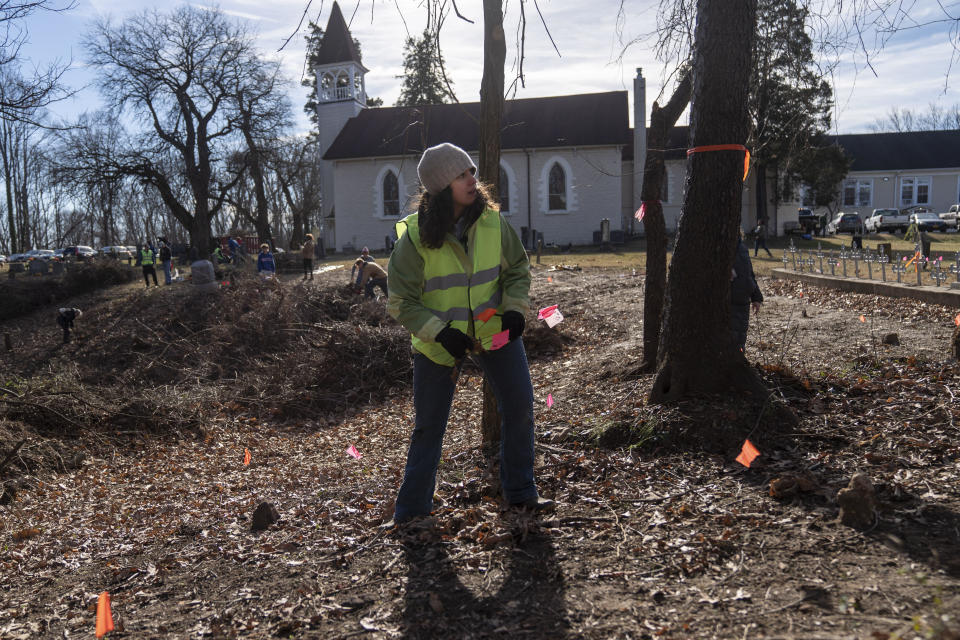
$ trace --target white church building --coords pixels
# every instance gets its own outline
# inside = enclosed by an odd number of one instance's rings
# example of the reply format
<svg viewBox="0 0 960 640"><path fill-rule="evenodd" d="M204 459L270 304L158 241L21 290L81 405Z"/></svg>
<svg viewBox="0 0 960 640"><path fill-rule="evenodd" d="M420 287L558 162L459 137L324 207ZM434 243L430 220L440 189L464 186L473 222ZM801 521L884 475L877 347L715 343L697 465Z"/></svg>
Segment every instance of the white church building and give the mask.
<svg viewBox="0 0 960 640"><path fill-rule="evenodd" d="M645 128L629 129L627 91L609 92L506 101L502 124L500 175L500 207L505 216L528 243L534 239L533 229L549 244L591 244L606 218L614 243L632 231L633 213L638 207L643 168L635 172L633 159L646 157ZM334 3L318 56L317 79L317 108L322 161L324 240L326 248L350 251L361 247L382 248L394 237L394 223L413 209L420 190L416 168L423 149L447 141L466 149L477 161L479 103L442 104L426 106L366 108L365 71L338 6ZM644 122L645 84L639 69L634 84L637 123ZM671 163L668 191L680 194L684 163ZM664 209L669 219L671 212L669 195Z"/></svg>

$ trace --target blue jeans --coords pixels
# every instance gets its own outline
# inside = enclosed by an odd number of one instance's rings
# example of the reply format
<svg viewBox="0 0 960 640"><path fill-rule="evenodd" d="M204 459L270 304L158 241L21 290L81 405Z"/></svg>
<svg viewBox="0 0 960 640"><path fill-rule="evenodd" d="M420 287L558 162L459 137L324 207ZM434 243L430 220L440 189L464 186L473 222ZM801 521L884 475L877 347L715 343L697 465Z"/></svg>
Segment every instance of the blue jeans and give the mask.
<svg viewBox="0 0 960 640"><path fill-rule="evenodd" d="M504 498L511 504L538 498L534 476L534 438L533 393L524 347L521 339L515 339L501 349L472 355L484 371L496 397L501 419L500 479ZM394 518L397 523L432 512L437 469L441 457L442 443L457 382L451 376L454 369L435 363L422 354L415 353L413 367L414 404L416 415L403 480L396 502Z"/></svg>
<svg viewBox="0 0 960 640"><path fill-rule="evenodd" d="M163 267L165 280L165 284L169 285L172 281L171 268L171 260L164 260L162 263Z"/></svg>

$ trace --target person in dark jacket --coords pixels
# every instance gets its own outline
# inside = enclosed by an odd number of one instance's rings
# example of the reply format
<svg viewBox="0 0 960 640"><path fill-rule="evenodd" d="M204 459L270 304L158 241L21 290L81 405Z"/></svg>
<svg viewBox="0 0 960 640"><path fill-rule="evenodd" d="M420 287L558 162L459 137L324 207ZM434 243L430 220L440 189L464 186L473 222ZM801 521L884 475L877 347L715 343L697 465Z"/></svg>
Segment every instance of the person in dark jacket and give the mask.
<svg viewBox="0 0 960 640"><path fill-rule="evenodd" d="M768 257L772 257L772 254L767 246L766 240L767 230L767 219L765 218L757 221L758 223L754 230L755 238L754 256L757 256L760 248L763 248L767 252Z"/></svg>
<svg viewBox="0 0 960 640"><path fill-rule="evenodd" d="M730 289L731 297L731 327L736 346L742 353L746 342L751 306L755 314L759 312L763 299L762 294L756 281L748 250L740 237L738 239L731 277Z"/></svg>
<svg viewBox="0 0 960 640"><path fill-rule="evenodd" d="M57 324L63 329L63 340L64 344L70 343L70 329L73 328L74 320L82 315L82 310L75 308L59 308L56 317Z"/></svg>
<svg viewBox="0 0 960 640"><path fill-rule="evenodd" d="M172 252L169 246L165 241L161 240L161 247L159 253L159 257L164 271L165 285L170 285L172 281L171 265L172 261Z"/></svg>

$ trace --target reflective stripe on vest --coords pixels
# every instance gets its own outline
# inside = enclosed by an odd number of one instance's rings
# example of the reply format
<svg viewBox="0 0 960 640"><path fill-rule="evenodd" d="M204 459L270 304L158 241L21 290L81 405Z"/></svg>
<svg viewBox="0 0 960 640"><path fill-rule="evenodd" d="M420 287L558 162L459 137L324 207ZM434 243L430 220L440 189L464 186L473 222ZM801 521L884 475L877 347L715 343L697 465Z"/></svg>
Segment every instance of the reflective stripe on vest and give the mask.
<svg viewBox="0 0 960 640"><path fill-rule="evenodd" d="M147 249L143 249L141 252L141 265L146 266L150 266L154 264L154 254L151 250Z"/></svg>
<svg viewBox="0 0 960 640"><path fill-rule="evenodd" d="M501 219L498 211L486 209L470 231L470 251L465 254L460 243L448 238L438 250L421 245L418 223L418 214L413 214L396 224L398 238L406 231L424 262L424 276L421 299L422 304L436 316L454 328L477 338L485 350L492 346L492 336L502 330L500 314L493 316L486 323L475 318L484 311L491 308L501 312L502 291L500 286L501 236ZM439 364L452 367L455 359L438 343L424 341L412 335L411 339L414 348Z"/></svg>

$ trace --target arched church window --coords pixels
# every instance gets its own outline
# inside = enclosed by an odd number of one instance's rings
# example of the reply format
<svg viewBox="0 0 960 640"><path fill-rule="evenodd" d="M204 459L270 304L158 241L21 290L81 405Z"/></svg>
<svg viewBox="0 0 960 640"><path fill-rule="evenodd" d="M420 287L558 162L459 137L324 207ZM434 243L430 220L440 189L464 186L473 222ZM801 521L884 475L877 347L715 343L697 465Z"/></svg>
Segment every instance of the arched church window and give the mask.
<svg viewBox="0 0 960 640"><path fill-rule="evenodd" d="M508 176L502 165L499 170L499 195L500 211L504 213L510 213L510 188Z"/></svg>
<svg viewBox="0 0 960 640"><path fill-rule="evenodd" d="M549 172L548 190L549 200L549 209L553 211L566 210L567 206L566 185L566 175L564 170L559 163L554 163Z"/></svg>
<svg viewBox="0 0 960 640"><path fill-rule="evenodd" d="M399 202L399 185L397 175L392 171L388 171L382 179L383 216L398 216L400 211Z"/></svg>

